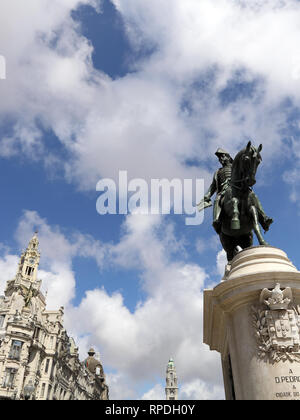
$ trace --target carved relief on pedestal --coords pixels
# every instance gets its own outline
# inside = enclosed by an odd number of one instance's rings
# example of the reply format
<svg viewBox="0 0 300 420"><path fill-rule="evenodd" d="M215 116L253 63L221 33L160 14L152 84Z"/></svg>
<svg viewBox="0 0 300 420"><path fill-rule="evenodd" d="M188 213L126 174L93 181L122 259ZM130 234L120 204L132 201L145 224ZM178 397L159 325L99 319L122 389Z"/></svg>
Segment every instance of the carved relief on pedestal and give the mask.
<svg viewBox="0 0 300 420"><path fill-rule="evenodd" d="M278 282L273 290L263 289L260 295L260 304L256 306L252 306L252 317L255 334L258 346L258 350L257 354L259 358L273 362L283 361L287 360L300 362L300 309L299 305L293 306L293 298L291 289L288 287L283 290L280 289L280 285Z"/></svg>

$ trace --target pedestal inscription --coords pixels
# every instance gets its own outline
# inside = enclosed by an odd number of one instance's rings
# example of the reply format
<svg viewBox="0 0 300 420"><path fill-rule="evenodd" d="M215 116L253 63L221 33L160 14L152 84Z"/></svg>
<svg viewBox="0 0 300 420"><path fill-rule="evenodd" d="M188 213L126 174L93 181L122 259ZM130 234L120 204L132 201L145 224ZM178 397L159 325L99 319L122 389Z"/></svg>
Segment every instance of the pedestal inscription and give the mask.
<svg viewBox="0 0 300 420"><path fill-rule="evenodd" d="M300 398L300 376L294 375L294 373L293 369L289 369L289 371L287 375L286 376L274 377L276 385L278 385L278 390L275 394L276 399L283 399L285 398L290 400L293 399L299 400ZM281 386L279 385L284 384L286 387L286 384L290 384L290 391L284 390L286 391L280 391Z"/></svg>

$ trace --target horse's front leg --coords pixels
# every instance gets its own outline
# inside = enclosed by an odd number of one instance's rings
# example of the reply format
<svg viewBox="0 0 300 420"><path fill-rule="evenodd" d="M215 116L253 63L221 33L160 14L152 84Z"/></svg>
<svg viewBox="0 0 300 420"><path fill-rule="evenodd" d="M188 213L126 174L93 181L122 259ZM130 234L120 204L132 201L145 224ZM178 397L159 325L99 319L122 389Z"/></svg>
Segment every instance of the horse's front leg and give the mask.
<svg viewBox="0 0 300 420"><path fill-rule="evenodd" d="M253 228L258 240L260 245L268 245L268 244L264 239L261 232L258 219L258 215L256 207L253 205L251 205L249 209L251 215L253 219Z"/></svg>
<svg viewBox="0 0 300 420"><path fill-rule="evenodd" d="M233 197L231 201L232 205L232 214L231 225L231 229L236 230L240 229L240 224L239 215L240 215L238 207L239 205L239 200L235 197Z"/></svg>
<svg viewBox="0 0 300 420"><path fill-rule="evenodd" d="M232 238L226 235L221 232L219 236L220 238L220 240L224 250L225 250L227 257L227 261L230 263L234 256L235 243L233 243Z"/></svg>

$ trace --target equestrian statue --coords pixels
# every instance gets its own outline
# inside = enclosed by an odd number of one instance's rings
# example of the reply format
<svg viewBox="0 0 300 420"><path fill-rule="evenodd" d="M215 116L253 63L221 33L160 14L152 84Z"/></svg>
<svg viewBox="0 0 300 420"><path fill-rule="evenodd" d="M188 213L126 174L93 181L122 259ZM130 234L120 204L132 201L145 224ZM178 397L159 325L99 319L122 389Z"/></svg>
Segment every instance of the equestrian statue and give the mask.
<svg viewBox="0 0 300 420"><path fill-rule="evenodd" d="M229 263L236 254L239 246L243 249L253 245L253 229L260 245L268 245L261 232L260 224L266 233L274 220L266 215L258 198L251 188L256 182L255 176L258 166L262 160L261 156L262 144L257 148L252 145L250 140L245 149L241 150L233 160L229 153L220 148L215 153L219 160L222 166L215 172L212 183L204 197L198 205L199 212L212 205L211 197L216 193L213 209L213 226L220 238L221 243L227 255Z"/></svg>

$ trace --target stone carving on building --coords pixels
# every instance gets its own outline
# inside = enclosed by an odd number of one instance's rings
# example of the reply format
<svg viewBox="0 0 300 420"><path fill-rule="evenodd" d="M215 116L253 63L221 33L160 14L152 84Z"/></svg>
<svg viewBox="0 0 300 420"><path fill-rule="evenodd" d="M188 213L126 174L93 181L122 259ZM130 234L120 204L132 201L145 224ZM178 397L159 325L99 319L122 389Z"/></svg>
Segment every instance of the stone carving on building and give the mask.
<svg viewBox="0 0 300 420"><path fill-rule="evenodd" d="M29 288L26 287L22 285L20 285L21 289L20 292L24 298L25 308L28 308L31 302L32 298L38 295L39 291L33 288L31 283Z"/></svg>
<svg viewBox="0 0 300 420"><path fill-rule="evenodd" d="M268 360L272 363L288 360L294 362L300 362L300 309L299 305L295 306L292 305L293 301L292 291L289 286L282 291L278 282L272 290L264 288L260 295L259 305L252 307L252 320L258 347L257 356L262 359Z"/></svg>

